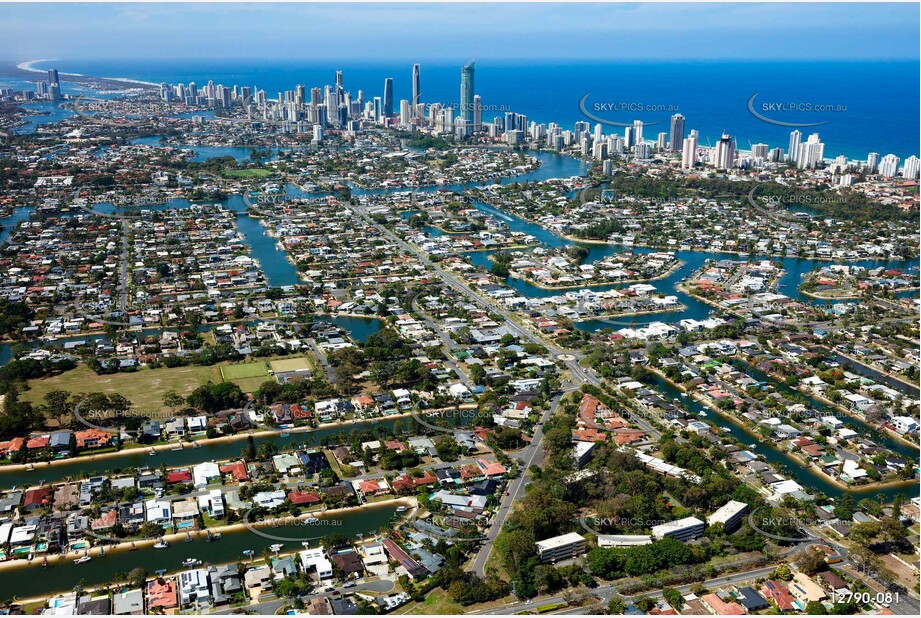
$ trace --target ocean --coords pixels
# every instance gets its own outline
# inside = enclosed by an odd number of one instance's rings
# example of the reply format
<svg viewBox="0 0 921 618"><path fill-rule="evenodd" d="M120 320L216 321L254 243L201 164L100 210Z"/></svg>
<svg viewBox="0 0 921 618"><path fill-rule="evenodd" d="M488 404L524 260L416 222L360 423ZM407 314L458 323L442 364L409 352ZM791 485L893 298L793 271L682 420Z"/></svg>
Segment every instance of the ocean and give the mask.
<svg viewBox="0 0 921 618"><path fill-rule="evenodd" d="M920 151L918 63L909 61L803 61L799 62L745 61L618 62L496 63L485 59L476 61L475 92L482 96L484 122L511 110L539 122L556 122L567 129L580 119L595 123L583 113L579 102L588 94L584 107L593 115L618 123L645 122L644 139L655 139L657 132L668 131L668 118L677 111L686 117L686 131L698 129L702 146L715 143L724 131L734 136L740 149L748 151L750 143L765 143L787 149L791 127L777 126L754 117L747 104L755 94L754 109L766 117L784 122L825 123L820 126L800 128L805 137L817 131L825 145L825 158L841 155L865 161L868 152L894 153L903 159ZM344 86L354 96L362 89L366 101L383 94L384 77L394 77L394 101L411 98L411 63L312 63L306 60L65 60L37 63L35 67L106 77L121 77L153 82L206 84L209 79L224 85L259 86L271 97L300 83L310 88L334 83L336 69L343 70ZM459 99L460 65L421 62L421 102L455 106ZM624 131L621 127L605 126L605 133ZM780 104L796 103L796 111L780 108Z"/></svg>

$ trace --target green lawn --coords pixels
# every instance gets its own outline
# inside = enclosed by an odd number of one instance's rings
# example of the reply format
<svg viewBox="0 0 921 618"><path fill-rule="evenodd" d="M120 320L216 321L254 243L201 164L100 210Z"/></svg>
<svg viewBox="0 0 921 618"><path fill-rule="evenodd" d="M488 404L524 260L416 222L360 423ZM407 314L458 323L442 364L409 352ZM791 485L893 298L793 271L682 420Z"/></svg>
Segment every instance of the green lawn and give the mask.
<svg viewBox="0 0 921 618"><path fill-rule="evenodd" d="M21 394L21 398L26 401L39 402L47 392L57 389L74 393L87 392L120 393L131 401L138 410L157 410L166 409L162 402L163 394L169 390L174 390L181 395L186 396L197 387L210 381L221 382L219 367L194 366L170 368L144 369L131 373L120 373L108 375L98 375L86 366L81 364L74 369L55 376L29 381L30 389Z"/></svg>
<svg viewBox="0 0 921 618"><path fill-rule="evenodd" d="M234 383L239 386L242 391L246 393L253 393L266 381L272 379L267 376L263 376L261 377L243 378L231 380Z"/></svg>
<svg viewBox="0 0 921 618"><path fill-rule="evenodd" d="M268 369L266 363L262 361L256 361L254 362L225 365L221 366L221 374L225 381L234 381L247 378L254 378L264 376L268 376Z"/></svg>
<svg viewBox="0 0 921 618"><path fill-rule="evenodd" d="M226 177L237 178L262 178L270 176L274 173L274 170L262 168L255 168L253 169L231 170L222 170L222 175Z"/></svg>

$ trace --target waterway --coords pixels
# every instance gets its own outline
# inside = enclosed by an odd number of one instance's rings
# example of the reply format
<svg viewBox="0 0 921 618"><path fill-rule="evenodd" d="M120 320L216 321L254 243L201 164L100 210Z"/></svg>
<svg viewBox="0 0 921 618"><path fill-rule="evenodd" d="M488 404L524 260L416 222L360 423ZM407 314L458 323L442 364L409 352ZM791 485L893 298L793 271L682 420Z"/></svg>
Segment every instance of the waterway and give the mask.
<svg viewBox="0 0 921 618"><path fill-rule="evenodd" d="M917 494L917 481L912 481L888 486L884 488L874 487L843 489L830 481L812 468L806 467L794 456L749 431L740 423L727 414L719 414L691 398L680 398L681 391L666 380L654 374L654 386L669 399L676 399L694 415L698 415L702 412L706 414L706 419L710 421L744 445L746 449L765 460L768 464L780 464L783 468L783 474L801 484L807 492L820 491L831 498L837 499L848 492L856 500L884 496L886 501L891 501L897 494L910 498ZM917 452L913 457L917 461Z"/></svg>
<svg viewBox="0 0 921 618"><path fill-rule="evenodd" d="M634 317L614 322L603 320L587 320L576 324L578 328L589 331L621 327L623 322L641 325L654 321L673 322L686 318L701 319L710 314L712 307L674 289L675 285L701 266L708 259L744 259L733 254L708 252L676 251L675 255L685 263L668 277L655 283L656 288L676 295L687 308L683 311ZM245 227L246 238L253 250L252 256L259 260L272 285L287 285L296 281L296 269L258 221L245 214L245 206L240 196L234 196L226 201L226 205L237 212L241 219L253 221L254 227ZM94 466L81 462L68 463L57 468L25 473L0 472L0 481L5 486L32 482L46 474L46 482L83 472L94 474L115 465L126 466L144 465L148 455L143 454L102 461ZM502 184L578 176L585 174L586 164L575 159L551 153L530 153L541 160L542 164L537 170L515 177L501 180ZM169 466L192 464L211 459L225 459L236 456L242 445L239 441L183 451L162 453L156 463L164 462ZM827 265L827 261L753 256L747 259L780 261L786 271L780 282L779 292L801 300L809 300L799 294L797 287L803 273ZM532 235L546 245L556 247L573 244L550 231L486 204L474 202L475 206L507 223L510 229ZM841 495L841 490L813 472L802 468L792 457L758 442L757 452L772 460L779 458L793 470L799 470L797 477L804 486L817 488L831 496ZM525 296L534 297L552 296L561 292L536 287L523 280L510 278L505 282ZM584 244L590 250L586 261L594 261L624 249L617 245ZM858 264L870 266L883 264L907 270L915 265L910 261L862 260ZM474 252L469 255L474 264L488 266L490 252ZM388 193L394 190L365 190L354 188L353 194L362 195ZM420 191L434 191L442 187L462 192L463 185L428 187ZM856 495L880 493L872 489L851 491ZM295 434L286 439L298 444L305 434ZM365 319L336 316L340 322ZM229 153L226 147L221 147L218 157ZM753 437L745 435L743 443L753 442ZM645 248L628 247L635 251L653 251ZM893 495L902 490L886 489ZM729 422L734 431L743 431ZM613 284L607 288L617 288L623 285ZM678 391L672 390L672 397L678 396ZM689 400L688 405L700 406ZM272 440L286 440L275 436Z"/></svg>
<svg viewBox="0 0 921 618"><path fill-rule="evenodd" d="M42 482L55 483L70 479L78 479L103 474L117 474L129 468L148 467L154 469L164 465L168 468L191 466L206 461L223 461L239 458L246 444L245 435L234 439L200 444L196 449L189 446L181 450L161 450L152 456L147 449L128 449L117 456L95 459L77 458L53 465L37 464L33 470L0 468L0 489L38 485ZM341 433L345 435L364 430L376 435L392 429L397 422L406 430L416 424L412 417L408 416L355 423L344 425L322 427L312 431L292 432L285 436L275 433L255 437L254 441L257 448L264 442L271 442L283 450L298 447L317 447Z"/></svg>
<svg viewBox="0 0 921 618"><path fill-rule="evenodd" d="M172 572L183 571L182 562L188 558L198 558L212 565L250 561L243 551L252 550L254 561L262 561L262 552L280 541L263 537L247 529L223 534L219 540L211 542L198 538L190 542L174 541L166 549L154 549L148 546L132 551L125 550L111 551L102 557L94 557L87 564L75 565L71 559L42 569L38 558L31 565L2 571L0 575L0 597L6 599L15 597L24 598L49 595L49 591L66 591L81 583L86 587L101 585L123 577L134 568L144 568L150 576L163 569ZM370 537L387 528L396 514L396 505L384 505L319 517L320 522L314 525L286 525L275 527L258 528L262 532L282 538L297 539L313 538L309 545L316 548L320 542L317 536L336 533L351 537ZM302 547L300 541L283 542L282 552L301 551Z"/></svg>

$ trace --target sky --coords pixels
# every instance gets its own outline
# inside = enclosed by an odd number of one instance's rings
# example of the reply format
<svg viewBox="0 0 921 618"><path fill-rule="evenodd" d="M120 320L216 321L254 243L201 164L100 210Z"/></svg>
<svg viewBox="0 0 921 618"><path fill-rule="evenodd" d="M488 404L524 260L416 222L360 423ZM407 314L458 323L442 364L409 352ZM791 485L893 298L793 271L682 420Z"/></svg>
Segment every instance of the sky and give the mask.
<svg viewBox="0 0 921 618"><path fill-rule="evenodd" d="M277 4L251 2L244 4L105 3L67 4L35 3L0 4L0 60L143 58L147 59L236 58L379 61L421 58L429 60L467 58L478 54L496 59L522 60L753 59L919 59L919 3L765 3L465 4L461 3Z"/></svg>

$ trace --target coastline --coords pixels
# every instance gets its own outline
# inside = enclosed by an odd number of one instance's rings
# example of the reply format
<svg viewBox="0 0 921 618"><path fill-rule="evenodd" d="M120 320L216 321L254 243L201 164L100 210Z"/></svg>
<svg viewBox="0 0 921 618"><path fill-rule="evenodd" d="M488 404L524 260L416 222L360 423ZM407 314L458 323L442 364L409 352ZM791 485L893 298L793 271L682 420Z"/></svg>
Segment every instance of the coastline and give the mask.
<svg viewBox="0 0 921 618"><path fill-rule="evenodd" d="M152 82L130 78L120 77L97 77L76 73L70 73L59 71L59 75L78 79L75 81L96 79L131 85L135 85L149 87L159 87L159 84ZM46 70L35 68L33 65L40 63L55 61L57 59L34 59L16 64L16 68L24 72L40 74L47 74Z"/></svg>

